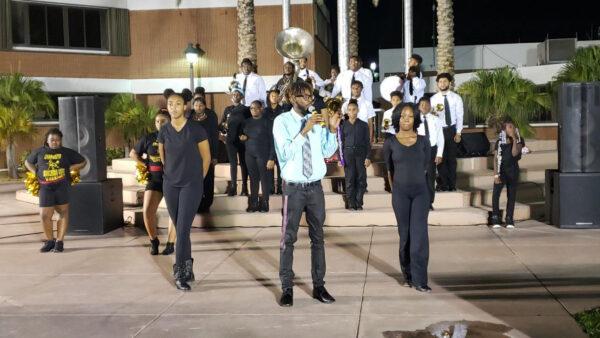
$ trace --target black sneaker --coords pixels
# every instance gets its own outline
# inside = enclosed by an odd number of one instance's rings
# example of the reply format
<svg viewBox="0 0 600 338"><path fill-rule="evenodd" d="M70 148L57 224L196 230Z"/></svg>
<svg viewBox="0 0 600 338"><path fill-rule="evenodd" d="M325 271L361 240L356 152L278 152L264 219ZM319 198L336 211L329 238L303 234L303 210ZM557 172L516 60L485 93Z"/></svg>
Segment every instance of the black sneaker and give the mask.
<svg viewBox="0 0 600 338"><path fill-rule="evenodd" d="M63 241L57 241L56 240L55 245L53 249L53 252L58 253L63 252L64 250Z"/></svg>
<svg viewBox="0 0 600 338"><path fill-rule="evenodd" d="M51 240L44 241L44 244L41 249L40 247L40 252L48 252L53 250L55 246L56 242L55 239L53 239Z"/></svg>

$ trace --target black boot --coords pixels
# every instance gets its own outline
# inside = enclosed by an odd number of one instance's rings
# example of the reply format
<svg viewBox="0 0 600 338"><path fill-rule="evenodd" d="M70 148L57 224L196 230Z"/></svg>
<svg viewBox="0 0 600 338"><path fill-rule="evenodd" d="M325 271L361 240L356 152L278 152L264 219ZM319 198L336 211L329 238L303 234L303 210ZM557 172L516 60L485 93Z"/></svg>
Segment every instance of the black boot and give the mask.
<svg viewBox="0 0 600 338"><path fill-rule="evenodd" d="M50 240L44 241L44 244L41 249L40 247L40 252L49 252L53 250L56 242L55 239Z"/></svg>
<svg viewBox="0 0 600 338"><path fill-rule="evenodd" d="M228 196L233 196L237 195L237 185L234 183L230 182L228 185L227 190L226 192Z"/></svg>
<svg viewBox="0 0 600 338"><path fill-rule="evenodd" d="M253 197L249 197L248 200L248 206L246 210L246 212L254 212L259 211L258 202L257 200L252 198Z"/></svg>
<svg viewBox="0 0 600 338"><path fill-rule="evenodd" d="M241 194L239 195L244 196L248 196L248 189L247 182L243 182L242 187Z"/></svg>
<svg viewBox="0 0 600 338"><path fill-rule="evenodd" d="M150 254L153 255L158 255L159 251L159 246L160 242L158 238L156 238L151 240L150 241Z"/></svg>
<svg viewBox="0 0 600 338"><path fill-rule="evenodd" d="M257 211L264 212L269 212L269 201L265 199L261 198L259 204L259 210Z"/></svg>
<svg viewBox="0 0 600 338"><path fill-rule="evenodd" d="M193 258L186 261L185 262L185 273L184 277L187 282L193 282L195 281L195 277L193 271Z"/></svg>
<svg viewBox="0 0 600 338"><path fill-rule="evenodd" d="M188 283L185 277L185 269L186 271L185 265L182 265L174 264L173 268L174 272L174 274L175 284L178 290L188 291L191 290L191 286Z"/></svg>
<svg viewBox="0 0 600 338"><path fill-rule="evenodd" d="M170 242L167 242L165 248L161 253L163 255L169 255L173 253L174 253L174 243Z"/></svg>

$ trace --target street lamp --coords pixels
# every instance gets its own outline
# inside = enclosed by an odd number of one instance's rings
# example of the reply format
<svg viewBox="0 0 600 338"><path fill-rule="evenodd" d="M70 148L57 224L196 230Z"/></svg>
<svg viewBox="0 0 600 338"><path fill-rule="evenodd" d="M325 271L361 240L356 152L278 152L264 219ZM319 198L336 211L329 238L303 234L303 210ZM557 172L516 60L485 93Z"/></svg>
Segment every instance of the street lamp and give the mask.
<svg viewBox="0 0 600 338"><path fill-rule="evenodd" d="M187 48L184 51L185 56L187 61L189 62L190 68L190 89L193 93L194 87L194 78L193 65L203 53L203 52L199 47L199 43L198 45L197 43L195 47L192 43L189 43Z"/></svg>

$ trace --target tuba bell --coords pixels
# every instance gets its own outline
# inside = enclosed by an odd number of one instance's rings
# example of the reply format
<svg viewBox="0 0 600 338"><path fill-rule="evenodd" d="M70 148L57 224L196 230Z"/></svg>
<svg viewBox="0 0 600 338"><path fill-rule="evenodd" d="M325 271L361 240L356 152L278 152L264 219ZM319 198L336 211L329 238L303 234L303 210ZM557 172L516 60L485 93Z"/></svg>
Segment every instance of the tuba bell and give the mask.
<svg viewBox="0 0 600 338"><path fill-rule="evenodd" d="M280 55L291 60L295 63L300 59L304 57L308 57L314 50L314 40L310 33L302 29L295 27L289 27L279 32L275 39L275 48Z"/></svg>

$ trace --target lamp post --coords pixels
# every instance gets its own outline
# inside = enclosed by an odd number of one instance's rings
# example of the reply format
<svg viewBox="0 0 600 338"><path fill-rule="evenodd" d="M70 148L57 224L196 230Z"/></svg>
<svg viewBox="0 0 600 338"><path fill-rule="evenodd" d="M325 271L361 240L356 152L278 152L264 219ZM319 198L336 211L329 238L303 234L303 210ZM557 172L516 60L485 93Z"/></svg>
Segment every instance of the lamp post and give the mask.
<svg viewBox="0 0 600 338"><path fill-rule="evenodd" d="M194 89L194 77L193 66L195 62L197 62L198 59L201 54L201 50L198 44L196 48L192 43L189 43L187 48L184 51L185 56L188 62L189 62L190 70L190 89L193 93Z"/></svg>

